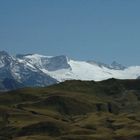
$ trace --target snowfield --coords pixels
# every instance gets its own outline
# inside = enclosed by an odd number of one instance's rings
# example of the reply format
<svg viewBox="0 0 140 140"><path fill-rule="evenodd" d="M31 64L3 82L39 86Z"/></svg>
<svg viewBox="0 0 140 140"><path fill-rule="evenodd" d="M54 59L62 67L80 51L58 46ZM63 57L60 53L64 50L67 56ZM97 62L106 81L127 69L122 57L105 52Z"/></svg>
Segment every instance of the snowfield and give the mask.
<svg viewBox="0 0 140 140"><path fill-rule="evenodd" d="M71 69L64 69L53 71L48 71L45 69L41 69L43 72L48 74L54 78L61 82L61 81L73 79L82 80L92 80L99 81L111 78L124 79L136 79L139 75L140 77L140 66L137 66L129 67L123 70L118 70L110 69L104 66L100 67L97 65L93 65L83 61L77 61L72 60L68 61L68 63L71 67Z"/></svg>
<svg viewBox="0 0 140 140"><path fill-rule="evenodd" d="M75 79L76 80L92 80L99 81L111 78L124 79L137 79L140 75L140 66L134 66L126 67L116 62L114 62L110 65L105 64L100 62L92 61L79 61L70 59L66 56L62 55L58 56L47 56L36 54L32 54L22 55L22 54L14 56L10 56L8 53L3 51L4 52L0 52L0 74L3 78L3 80L6 78L12 78L17 81L21 83L24 83L24 85L28 86L45 86L59 82L63 82L62 81Z"/></svg>

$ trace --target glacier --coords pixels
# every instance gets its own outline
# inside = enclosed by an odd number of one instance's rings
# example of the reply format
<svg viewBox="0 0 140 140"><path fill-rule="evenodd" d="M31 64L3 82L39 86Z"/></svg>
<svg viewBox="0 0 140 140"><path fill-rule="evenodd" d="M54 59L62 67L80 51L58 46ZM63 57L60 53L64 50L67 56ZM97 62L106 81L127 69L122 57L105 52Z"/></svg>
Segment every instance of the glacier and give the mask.
<svg viewBox="0 0 140 140"><path fill-rule="evenodd" d="M12 56L8 54L8 53L4 51L0 51L0 83L3 83L3 80L8 79L6 78L12 79L19 83L24 87L46 86L58 83L58 82L62 82L66 80L89 80L100 81L111 78L122 79L136 79L140 77L140 66L132 66L126 67L114 61L112 64L108 65L101 62L91 61L83 61L75 60L71 59L64 55L56 56L48 56L37 54L17 54L16 56ZM12 80L8 80L6 81L10 81ZM0 86L0 88L2 87L4 86Z"/></svg>

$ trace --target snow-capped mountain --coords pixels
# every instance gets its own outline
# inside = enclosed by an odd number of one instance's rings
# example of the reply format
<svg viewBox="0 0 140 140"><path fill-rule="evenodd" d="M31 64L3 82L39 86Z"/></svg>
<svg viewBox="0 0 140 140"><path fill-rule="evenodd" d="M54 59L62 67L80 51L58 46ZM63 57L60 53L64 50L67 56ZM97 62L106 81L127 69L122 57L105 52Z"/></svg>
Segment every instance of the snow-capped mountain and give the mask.
<svg viewBox="0 0 140 140"><path fill-rule="evenodd" d="M93 61L86 61L89 63L95 65L99 65L97 66L104 67L102 66L109 68L109 69L120 70L124 70L126 67L120 64L115 61L113 61L110 65L99 62Z"/></svg>
<svg viewBox="0 0 140 140"><path fill-rule="evenodd" d="M47 56L36 54L31 54L11 56L6 52L2 51L1 53L0 51L0 89L2 86L4 90L6 85L11 85L8 87L13 87L15 88L17 84L18 86L16 87L35 86L46 86L59 82L66 80L76 79L77 80L92 80L99 81L104 80L109 78L128 79L137 79L140 75L140 66L136 66L126 67L114 61L111 65L109 65L102 63L94 61L78 61L70 59L67 57L63 55L57 56Z"/></svg>
<svg viewBox="0 0 140 140"><path fill-rule="evenodd" d="M66 69L70 68L70 65L66 62L68 62L68 58L65 56L64 55L52 57L53 56L46 56L35 54L31 54L27 55L18 55L15 57L21 60L23 60L31 64L35 67L39 69L45 69L49 71L55 71L61 69Z"/></svg>
<svg viewBox="0 0 140 140"><path fill-rule="evenodd" d="M124 70L126 67L121 64L120 64L115 61L113 61L111 65L108 67L116 70Z"/></svg>
<svg viewBox="0 0 140 140"><path fill-rule="evenodd" d="M20 87L39 86L47 86L53 84L57 82L57 80L44 73L39 69L35 67L31 64L26 61L17 58L9 55L7 52L2 51L1 53L0 51L0 88L5 90L7 86L8 85L12 85L14 80L15 82L13 83L15 83L13 87L15 90L17 84L19 88Z"/></svg>

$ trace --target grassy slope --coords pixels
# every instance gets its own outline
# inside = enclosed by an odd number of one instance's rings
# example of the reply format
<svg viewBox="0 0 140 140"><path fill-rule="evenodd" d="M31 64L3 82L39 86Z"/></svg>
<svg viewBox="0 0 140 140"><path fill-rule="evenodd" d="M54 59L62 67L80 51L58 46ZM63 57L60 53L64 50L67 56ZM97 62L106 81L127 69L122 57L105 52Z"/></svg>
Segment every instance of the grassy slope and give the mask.
<svg viewBox="0 0 140 140"><path fill-rule="evenodd" d="M22 89L0 94L0 140L65 140L140 140L140 80L120 80L110 79L105 81L100 82L67 81L63 83L45 88L32 88Z"/></svg>

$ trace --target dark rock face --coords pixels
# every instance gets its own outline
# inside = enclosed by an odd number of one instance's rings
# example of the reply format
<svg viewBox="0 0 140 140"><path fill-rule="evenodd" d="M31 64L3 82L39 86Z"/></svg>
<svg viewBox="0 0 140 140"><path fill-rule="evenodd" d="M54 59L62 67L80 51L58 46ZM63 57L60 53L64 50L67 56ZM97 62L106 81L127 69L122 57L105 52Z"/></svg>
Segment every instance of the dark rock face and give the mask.
<svg viewBox="0 0 140 140"><path fill-rule="evenodd" d="M14 90L15 89L24 87L23 84L20 83L13 79L5 78L2 83L3 84L5 89L10 89Z"/></svg>
<svg viewBox="0 0 140 140"><path fill-rule="evenodd" d="M16 58L19 58L26 61L30 63L34 66L41 69L45 69L49 71L55 71L61 69L66 69L70 68L70 65L68 63L68 58L64 55L57 56L53 57L38 56L38 58L34 58L36 57L32 54L27 54L29 55L17 55ZM34 59L39 59L37 60Z"/></svg>
<svg viewBox="0 0 140 140"><path fill-rule="evenodd" d="M127 68L121 64L117 63L119 62L114 61L110 64L112 65L105 64L100 62L92 61L86 61L89 63L93 65L98 65L100 67L105 67L110 69L119 70L123 70Z"/></svg>
<svg viewBox="0 0 140 140"><path fill-rule="evenodd" d="M140 76L138 76L137 79L140 79Z"/></svg>
<svg viewBox="0 0 140 140"><path fill-rule="evenodd" d="M117 70L124 70L126 67L120 64L115 61L114 60L110 66L110 68Z"/></svg>
<svg viewBox="0 0 140 140"><path fill-rule="evenodd" d="M61 56L57 56L49 59L49 62L46 66L49 71L53 71L61 69L66 69L70 68L70 65L68 63L68 58L66 56L62 55Z"/></svg>

